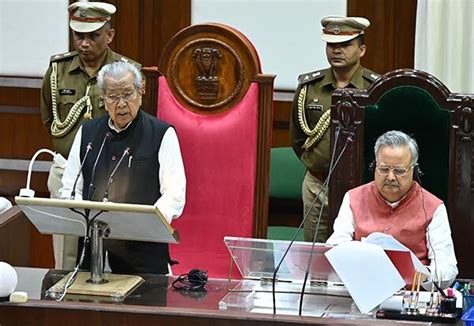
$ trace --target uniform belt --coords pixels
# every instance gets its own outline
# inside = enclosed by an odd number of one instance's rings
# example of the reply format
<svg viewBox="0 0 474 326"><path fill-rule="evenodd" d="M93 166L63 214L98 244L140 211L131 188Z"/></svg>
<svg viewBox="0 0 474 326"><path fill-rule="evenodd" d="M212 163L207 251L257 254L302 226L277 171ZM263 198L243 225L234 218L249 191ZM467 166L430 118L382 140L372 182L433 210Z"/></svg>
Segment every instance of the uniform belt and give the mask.
<svg viewBox="0 0 474 326"><path fill-rule="evenodd" d="M311 171L312 170L308 170L310 174L316 178L321 181L325 181L326 177L327 177L327 173Z"/></svg>

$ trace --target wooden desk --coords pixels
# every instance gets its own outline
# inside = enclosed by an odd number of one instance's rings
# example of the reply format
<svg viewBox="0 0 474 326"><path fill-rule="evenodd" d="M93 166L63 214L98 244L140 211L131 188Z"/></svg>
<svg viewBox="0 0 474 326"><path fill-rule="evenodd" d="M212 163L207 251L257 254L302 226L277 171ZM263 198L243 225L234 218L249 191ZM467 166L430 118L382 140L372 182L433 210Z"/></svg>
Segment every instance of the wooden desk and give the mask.
<svg viewBox="0 0 474 326"><path fill-rule="evenodd" d="M280 314L276 315L250 312L241 309L231 310L219 310L219 301L228 293L226 280L210 280L206 287L206 292L189 293L176 291L171 288L172 279L164 276L151 275L145 276L146 281L121 303L107 303L97 297L89 297L81 301L69 298L64 302L58 302L41 298L41 293L62 276L63 272L24 268L17 268L19 276L19 284L16 290L25 290L29 292L31 300L23 304L0 303L0 325L66 325L70 326L79 325L176 325L251 326L281 326L307 324L330 325L417 325L413 322L407 323L385 320L377 320L370 316L365 316L355 313L340 313L338 318L330 317L319 318L313 317L303 317ZM340 302L351 306L351 298L338 298L322 295L317 297L328 307L332 305L337 306L334 302ZM418 323L423 326L427 323Z"/></svg>

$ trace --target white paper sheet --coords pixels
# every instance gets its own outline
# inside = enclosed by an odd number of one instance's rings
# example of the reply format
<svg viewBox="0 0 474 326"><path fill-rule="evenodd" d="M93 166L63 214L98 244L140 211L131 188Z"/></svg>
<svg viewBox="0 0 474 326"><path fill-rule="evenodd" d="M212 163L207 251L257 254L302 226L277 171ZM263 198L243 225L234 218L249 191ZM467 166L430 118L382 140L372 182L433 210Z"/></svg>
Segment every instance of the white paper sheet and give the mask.
<svg viewBox="0 0 474 326"><path fill-rule="evenodd" d="M379 232L375 232L364 238L363 237L363 242L369 243L381 246L383 249L390 250L406 251L410 252L410 253L415 270L420 272L426 275L430 275L428 270L410 249L405 246L393 237L392 235Z"/></svg>
<svg viewBox="0 0 474 326"><path fill-rule="evenodd" d="M343 282L358 308L364 314L366 314L390 297L405 285L405 283L397 270L386 254L383 248L377 245L355 241L351 241L339 245L324 253Z"/></svg>

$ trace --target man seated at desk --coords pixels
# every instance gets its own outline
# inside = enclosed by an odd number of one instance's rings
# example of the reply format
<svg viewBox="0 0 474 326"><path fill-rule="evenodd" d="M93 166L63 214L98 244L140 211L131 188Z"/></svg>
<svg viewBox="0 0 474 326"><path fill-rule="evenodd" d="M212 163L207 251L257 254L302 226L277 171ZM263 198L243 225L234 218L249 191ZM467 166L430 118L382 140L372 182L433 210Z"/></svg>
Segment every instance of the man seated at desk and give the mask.
<svg viewBox="0 0 474 326"><path fill-rule="evenodd" d="M447 283L454 280L458 272L449 222L446 208L442 201L421 187L413 178L418 172L418 147L416 141L401 131L388 131L378 138L375 145L375 180L371 182L348 191L345 195L337 217L334 223L334 232L326 242L333 245L352 240L359 240L374 232L381 232L390 234L414 253L422 263L429 266L432 281L440 278Z"/></svg>
<svg viewBox="0 0 474 326"><path fill-rule="evenodd" d="M102 201L107 197L111 202L155 205L169 222L181 215L185 202L186 179L177 135L173 127L141 110L143 82L141 73L134 65L119 61L103 66L98 75L98 86L108 114L102 117L85 122L80 128L74 140L69 156L62 182L61 197L70 199L75 180L88 149L92 148L87 156L75 190L75 199L84 199ZM150 273L167 275L170 258L167 244L159 243L106 239L104 245L112 272L122 274ZM117 167L112 183L108 185L111 173Z"/></svg>

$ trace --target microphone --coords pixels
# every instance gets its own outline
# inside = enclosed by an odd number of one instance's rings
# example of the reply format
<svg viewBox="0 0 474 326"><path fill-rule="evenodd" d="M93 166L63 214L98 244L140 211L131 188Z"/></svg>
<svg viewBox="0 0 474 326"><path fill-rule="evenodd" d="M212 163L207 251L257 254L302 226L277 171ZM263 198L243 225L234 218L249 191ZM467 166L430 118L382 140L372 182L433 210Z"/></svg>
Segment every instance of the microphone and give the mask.
<svg viewBox="0 0 474 326"><path fill-rule="evenodd" d="M331 158L330 166L328 175L318 195L323 191L327 191L330 179L334 170L345 151L349 143L353 142L355 135L355 133L351 131L347 137L343 147L336 160L334 161L340 128L337 125L335 134L336 134L334 149ZM319 226L324 208L324 205L321 205L321 209L319 214L317 223L309 256L307 266L300 296L299 315L301 316L302 312L303 302L306 284L309 274L316 241L318 232ZM309 211L313 208L318 198L315 198L310 207Z"/></svg>
<svg viewBox="0 0 474 326"><path fill-rule="evenodd" d="M82 161L74 182L71 193L70 198L71 200L75 199L76 187L78 181L83 169L84 164L89 153L92 149L92 144L90 141L86 146L86 151L84 155L84 157Z"/></svg>
<svg viewBox="0 0 474 326"><path fill-rule="evenodd" d="M273 312L276 315L276 293L275 288L276 276L284 260L295 240L299 232L302 228L306 221L310 213L320 196L323 190L328 186L330 178L335 168L340 160L346 149L349 143L352 142L355 135L354 132L350 132L343 147L336 160L334 161L335 156L336 152L336 146L338 142L340 127L336 125L335 136L335 144L333 152L331 156L330 169L329 167L328 175L321 188L319 192L318 192L302 220L291 241L281 258L274 272L272 279ZM311 252L312 255L321 216L321 211L318 217L318 221L313 239L313 246ZM304 293L304 287L307 279L307 275L305 273L305 280L303 286L302 293ZM302 302L300 308L299 314L301 315Z"/></svg>
<svg viewBox="0 0 474 326"><path fill-rule="evenodd" d="M110 138L113 136L111 132L107 132L102 142L96 159L94 163L91 175L91 180L89 186L87 198L89 200L91 200L94 194L96 187L94 184L95 174L97 165L105 144L108 138Z"/></svg>
<svg viewBox="0 0 474 326"><path fill-rule="evenodd" d="M104 193L103 202L108 202L109 189L113 181L113 179L114 175L121 163L125 157L125 156L129 155L130 151L130 149L128 146L124 151L121 157L117 163L114 169L110 175L106 188Z"/></svg>

